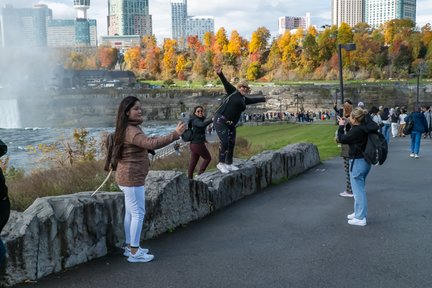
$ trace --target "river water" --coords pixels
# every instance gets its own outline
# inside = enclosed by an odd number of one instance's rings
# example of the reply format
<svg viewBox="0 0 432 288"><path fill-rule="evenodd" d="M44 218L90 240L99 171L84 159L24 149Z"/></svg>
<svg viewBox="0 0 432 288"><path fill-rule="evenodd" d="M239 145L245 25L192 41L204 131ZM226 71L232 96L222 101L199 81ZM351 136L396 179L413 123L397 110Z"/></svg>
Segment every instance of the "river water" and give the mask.
<svg viewBox="0 0 432 288"><path fill-rule="evenodd" d="M0 129L0 138L8 147L8 153L5 155L9 156L9 166L13 166L16 168L21 168L28 172L41 166L40 159L42 154L38 153L35 154L31 152L30 146L36 147L40 144L52 144L60 141L64 139L73 142L73 128L28 128L18 129L14 128L8 129ZM142 127L146 135L152 136L163 135L175 129L176 124L161 124L155 123L153 124L148 124ZM114 132L113 126L108 128L86 128L89 132L89 136L95 138L100 144L100 139L104 132Z"/></svg>

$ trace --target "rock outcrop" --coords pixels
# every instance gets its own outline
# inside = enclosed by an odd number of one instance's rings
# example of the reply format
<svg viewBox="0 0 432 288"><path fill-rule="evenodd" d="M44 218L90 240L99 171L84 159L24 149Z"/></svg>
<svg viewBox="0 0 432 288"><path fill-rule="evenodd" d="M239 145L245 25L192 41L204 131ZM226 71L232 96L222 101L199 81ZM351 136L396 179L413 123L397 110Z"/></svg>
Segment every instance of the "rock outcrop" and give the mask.
<svg viewBox="0 0 432 288"><path fill-rule="evenodd" d="M10 220L3 232L2 238L6 243L8 251L7 262L0 280L0 286L8 286L28 280L35 280L42 277L105 255L123 245L124 235L123 229L124 201L122 193L104 192L98 193L95 197L91 197L91 192L83 192L71 195L47 197L38 199L23 213L13 212ZM287 146L277 151L266 151L247 160L236 160L235 164L241 167L239 171L223 174L217 171L204 173L195 180L189 180L184 173L176 171L150 171L146 181L146 215L143 232L144 239L154 237L179 226L201 218L246 196L260 191L271 184L278 183L301 173L318 164L320 160L317 147L308 143L300 143Z"/></svg>

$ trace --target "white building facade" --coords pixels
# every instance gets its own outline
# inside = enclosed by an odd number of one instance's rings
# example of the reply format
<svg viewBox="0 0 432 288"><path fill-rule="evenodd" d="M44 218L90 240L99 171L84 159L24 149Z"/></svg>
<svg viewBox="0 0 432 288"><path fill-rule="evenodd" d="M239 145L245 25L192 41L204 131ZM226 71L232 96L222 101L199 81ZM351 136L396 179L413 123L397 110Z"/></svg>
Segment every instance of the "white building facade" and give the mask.
<svg viewBox="0 0 432 288"><path fill-rule="evenodd" d="M411 19L415 24L416 20L416 0L365 0L365 22L366 22L373 27L378 27L388 21L395 19Z"/></svg>
<svg viewBox="0 0 432 288"><path fill-rule="evenodd" d="M190 36L198 36L198 38L201 42L203 41L203 37L205 33L210 32L214 34L214 17L208 16L192 16L186 18L185 32L186 38Z"/></svg>
<svg viewBox="0 0 432 288"><path fill-rule="evenodd" d="M332 0L332 25L336 25L339 27L342 23L346 23L352 27L361 22L364 22L364 15L363 11L364 7L364 0Z"/></svg>
<svg viewBox="0 0 432 288"><path fill-rule="evenodd" d="M279 34L281 35L288 31L295 29L302 28L306 30L310 27L311 23L310 22L310 13L306 13L306 16L300 17L287 16L279 17L278 26L279 30Z"/></svg>

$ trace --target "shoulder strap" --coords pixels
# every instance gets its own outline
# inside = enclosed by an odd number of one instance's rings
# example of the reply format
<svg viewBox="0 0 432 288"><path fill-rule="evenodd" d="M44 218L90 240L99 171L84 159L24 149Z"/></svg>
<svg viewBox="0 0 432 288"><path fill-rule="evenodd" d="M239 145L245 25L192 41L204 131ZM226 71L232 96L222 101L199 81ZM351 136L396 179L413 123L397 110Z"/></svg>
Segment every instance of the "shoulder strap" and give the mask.
<svg viewBox="0 0 432 288"><path fill-rule="evenodd" d="M237 90L232 93L226 96L225 97L222 101L222 102L219 107L215 110L215 114L217 113L222 114L225 110L226 106L230 99L232 95L234 95L237 91ZM219 111L220 110L222 111Z"/></svg>

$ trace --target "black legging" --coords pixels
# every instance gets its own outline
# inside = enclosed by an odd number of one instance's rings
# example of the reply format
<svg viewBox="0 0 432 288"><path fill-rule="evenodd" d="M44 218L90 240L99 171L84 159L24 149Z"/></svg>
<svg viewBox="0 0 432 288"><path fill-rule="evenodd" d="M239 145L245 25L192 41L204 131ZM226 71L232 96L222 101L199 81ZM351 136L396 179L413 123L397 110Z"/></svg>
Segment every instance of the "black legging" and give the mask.
<svg viewBox="0 0 432 288"><path fill-rule="evenodd" d="M231 121L227 121L226 117L219 115L215 116L214 126L218 136L220 140L219 151L219 162L228 164L228 165L232 164L233 160L233 156L235 144L236 134L236 129L235 124Z"/></svg>
<svg viewBox="0 0 432 288"><path fill-rule="evenodd" d="M10 203L9 198L6 197L6 199L0 199L0 233L7 222L9 218L10 212ZM5 253L6 251L3 243L0 237L0 267L2 267L4 258L5 258Z"/></svg>

